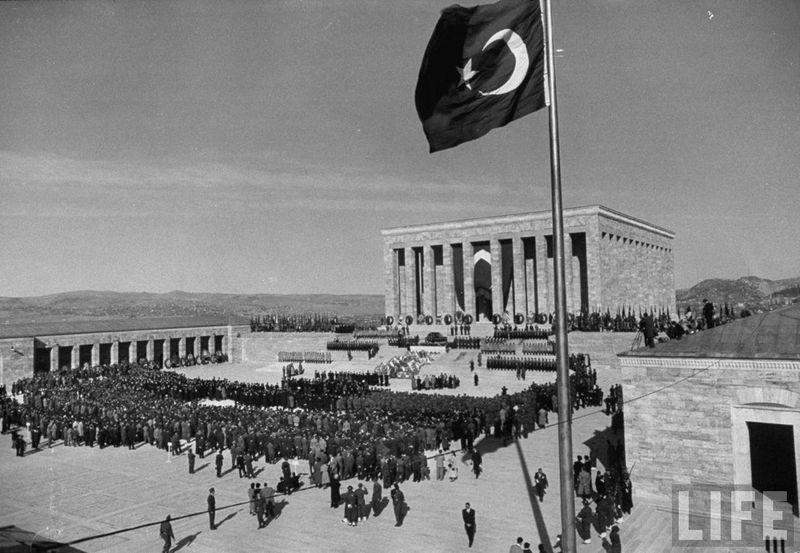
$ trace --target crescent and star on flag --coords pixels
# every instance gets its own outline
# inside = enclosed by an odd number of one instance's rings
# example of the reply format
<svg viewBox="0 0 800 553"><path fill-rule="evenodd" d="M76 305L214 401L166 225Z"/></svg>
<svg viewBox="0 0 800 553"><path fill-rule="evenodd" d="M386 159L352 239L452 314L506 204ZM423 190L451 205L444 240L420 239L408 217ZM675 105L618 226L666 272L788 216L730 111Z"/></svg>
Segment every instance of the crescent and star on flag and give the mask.
<svg viewBox="0 0 800 553"><path fill-rule="evenodd" d="M480 96L502 95L513 91L520 86L524 80L529 67L529 60L526 44L518 34L509 29L503 29L492 35L483 46L482 52L495 42L504 41L515 59L514 69L508 79L498 87L487 92L479 90L477 91ZM470 81L480 72L472 69L472 58L468 58L463 67L455 67L461 77L457 87L464 86L469 90L473 90Z"/></svg>

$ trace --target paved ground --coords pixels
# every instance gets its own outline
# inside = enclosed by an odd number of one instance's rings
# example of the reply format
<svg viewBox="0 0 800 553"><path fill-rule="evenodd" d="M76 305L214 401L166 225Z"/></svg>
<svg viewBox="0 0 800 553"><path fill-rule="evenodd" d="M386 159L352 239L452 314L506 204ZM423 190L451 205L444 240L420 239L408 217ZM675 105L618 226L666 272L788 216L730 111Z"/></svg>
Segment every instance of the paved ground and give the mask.
<svg viewBox="0 0 800 553"><path fill-rule="evenodd" d="M397 552L446 552L469 551L460 512L468 500L477 511L477 535L472 551L505 552L518 535L531 542L534 552L540 542L552 543L560 532L556 428L547 428L505 447L493 440L483 442L485 472L476 480L463 463L458 480L402 484L410 510L402 527L396 527L391 507L354 529L342 523L342 509L329 509L329 491L310 488L279 499L279 515L261 531L244 504L248 483L232 471L217 479L210 458L197 460L197 473L189 476L186 455L173 458L147 445L136 450L56 447L16 458L8 435L0 439L0 528L10 525L62 543L108 535L74 544L81 551L141 552L162 550L157 523L171 513L176 539L172 550L198 553L251 551L372 553L376 551ZM620 526L624 552L663 552L683 550L671 546L672 515L664 504L644 503L637 496L634 514ZM478 369L480 384L476 388L471 381L467 362L475 353L450 351L422 373L454 372L462 378L462 387L449 393L493 396L504 384L511 391L528 386L507 372ZM226 365L187 369L188 375L274 382L279 380L281 363ZM582 410L575 419L573 430L574 455L588 453L587 442L612 437L607 416ZM542 504L530 492L534 472L542 466L552 485ZM209 486L216 487L219 530L210 531L204 509ZM277 482L278 466L258 463L260 482ZM338 370L369 368L363 360L324 366ZM603 553L600 540L595 536L591 545L578 544L580 553ZM598 368L602 388L618 380L611 369ZM0 534L0 552L9 551L9 531ZM393 382L394 389L410 389L409 381ZM692 552L721 551L717 548L695 548ZM763 545L735 551L764 551Z"/></svg>

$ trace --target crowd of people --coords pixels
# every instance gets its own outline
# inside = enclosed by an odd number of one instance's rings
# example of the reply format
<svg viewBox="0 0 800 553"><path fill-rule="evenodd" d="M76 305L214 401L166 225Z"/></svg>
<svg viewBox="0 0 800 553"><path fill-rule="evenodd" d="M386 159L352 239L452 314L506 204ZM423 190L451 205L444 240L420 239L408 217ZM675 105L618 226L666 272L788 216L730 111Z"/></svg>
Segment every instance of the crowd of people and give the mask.
<svg viewBox="0 0 800 553"><path fill-rule="evenodd" d="M326 351L322 352L314 351L295 351L291 352L283 351L278 351L278 362L292 362L325 363L332 363L332 357L330 352Z"/></svg>
<svg viewBox="0 0 800 553"><path fill-rule="evenodd" d="M456 375L441 373L438 375L426 375L423 377L417 377L412 379L412 390L424 390L445 389L443 388L453 389L458 388L460 384L460 380Z"/></svg>

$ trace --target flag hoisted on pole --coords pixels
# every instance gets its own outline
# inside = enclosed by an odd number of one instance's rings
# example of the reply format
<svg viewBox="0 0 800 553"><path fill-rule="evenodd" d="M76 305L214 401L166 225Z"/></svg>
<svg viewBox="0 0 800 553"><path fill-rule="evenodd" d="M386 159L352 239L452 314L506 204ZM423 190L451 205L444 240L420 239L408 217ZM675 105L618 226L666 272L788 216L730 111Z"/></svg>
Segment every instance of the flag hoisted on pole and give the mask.
<svg viewBox="0 0 800 553"><path fill-rule="evenodd" d="M550 0L502 0L501 0L493 4L466 8L456 5L444 9L426 49L421 66L415 94L416 107L432 153L481 137L493 129L547 106L549 114L554 263L559 463L562 531L561 546L564 553L576 553L574 489L572 469L571 403L569 385L564 236L553 33Z"/></svg>

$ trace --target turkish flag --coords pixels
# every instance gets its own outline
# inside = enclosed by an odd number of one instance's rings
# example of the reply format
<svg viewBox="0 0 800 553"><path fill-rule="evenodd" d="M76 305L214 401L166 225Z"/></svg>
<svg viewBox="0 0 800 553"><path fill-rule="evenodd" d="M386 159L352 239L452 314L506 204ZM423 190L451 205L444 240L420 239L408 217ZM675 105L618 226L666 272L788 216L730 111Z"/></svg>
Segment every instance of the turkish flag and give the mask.
<svg viewBox="0 0 800 553"><path fill-rule="evenodd" d="M415 92L416 107L432 152L446 149L476 138L547 105L544 72L544 44L541 11L538 0L501 0L494 4L467 8L455 5L444 10L435 28L424 55Z"/></svg>

